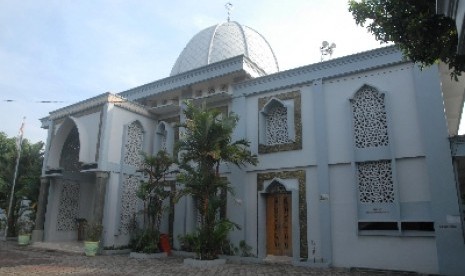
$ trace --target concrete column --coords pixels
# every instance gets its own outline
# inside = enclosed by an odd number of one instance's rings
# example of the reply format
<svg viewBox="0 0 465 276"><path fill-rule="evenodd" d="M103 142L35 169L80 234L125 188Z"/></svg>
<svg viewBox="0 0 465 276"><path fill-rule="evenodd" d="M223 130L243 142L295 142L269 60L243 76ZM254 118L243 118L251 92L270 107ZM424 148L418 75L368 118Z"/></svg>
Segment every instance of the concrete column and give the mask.
<svg viewBox="0 0 465 276"><path fill-rule="evenodd" d="M229 180L235 192L235 195L228 195L227 204L227 218L240 225L241 229L236 229L230 232L229 235L230 239L233 244L238 245L241 240L246 240L247 227L246 220L247 216L256 217L256 211L246 210L247 197L257 197L256 193L252 195L247 195L245 186L246 172L244 168L239 168L235 166L230 166L230 173ZM231 105L231 110L236 114L240 114L239 120L232 134L232 140L235 141L242 139L247 138L247 104L245 95L241 95L240 97L233 98ZM241 202L239 205L236 201L236 197Z"/></svg>
<svg viewBox="0 0 465 276"><path fill-rule="evenodd" d="M47 177L41 177L41 182L38 201L35 224L35 228L32 233L32 241L35 242L39 241L43 241L44 234L44 230L45 214L48 201L49 190L50 184L50 179Z"/></svg>
<svg viewBox="0 0 465 276"><path fill-rule="evenodd" d="M332 261L332 248L331 225L330 187L329 178L328 144L325 105L325 98L322 79L318 79L314 83L313 89L314 93L314 113L316 140L316 144L318 145L316 154L317 156L317 170L318 188L320 196L319 209L320 237L320 257L325 265L331 265Z"/></svg>
<svg viewBox="0 0 465 276"><path fill-rule="evenodd" d="M103 224L103 218L105 203L106 187L108 183L109 177L109 173L105 171L100 171L102 172L96 172L96 178L93 202L93 210L91 218L90 217L91 222Z"/></svg>

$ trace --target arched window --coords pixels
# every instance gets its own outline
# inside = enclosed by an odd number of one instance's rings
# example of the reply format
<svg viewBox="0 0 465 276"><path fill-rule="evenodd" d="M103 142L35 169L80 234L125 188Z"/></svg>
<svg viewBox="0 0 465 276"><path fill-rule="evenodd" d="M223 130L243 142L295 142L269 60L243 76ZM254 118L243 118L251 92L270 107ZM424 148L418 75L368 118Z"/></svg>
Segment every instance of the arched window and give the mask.
<svg viewBox="0 0 465 276"><path fill-rule="evenodd" d="M155 146L155 152L162 150L166 151L169 155L173 154L174 134L174 132L170 124L167 123L163 121L158 124L156 131Z"/></svg>
<svg viewBox="0 0 465 276"><path fill-rule="evenodd" d="M384 94L379 92L374 88L365 84L363 87L358 90L350 101L351 103L353 115L353 121L355 145L358 148L364 148L388 146L389 142L387 121L387 117L385 107L385 101Z"/></svg>
<svg viewBox="0 0 465 276"><path fill-rule="evenodd" d="M275 145L291 143L294 141L295 137L294 115L293 108L293 102L285 103L277 98L273 98L268 101L260 112L261 116L261 128L260 143L266 145Z"/></svg>
<svg viewBox="0 0 465 276"><path fill-rule="evenodd" d="M157 136L159 143L159 150L162 150L167 151L167 131L165 127L165 124L160 124L157 132Z"/></svg>
<svg viewBox="0 0 465 276"><path fill-rule="evenodd" d="M75 125L70 131L63 145L60 158L60 167L65 171L69 171L76 172L80 171L79 155L80 149L79 133L77 128Z"/></svg>

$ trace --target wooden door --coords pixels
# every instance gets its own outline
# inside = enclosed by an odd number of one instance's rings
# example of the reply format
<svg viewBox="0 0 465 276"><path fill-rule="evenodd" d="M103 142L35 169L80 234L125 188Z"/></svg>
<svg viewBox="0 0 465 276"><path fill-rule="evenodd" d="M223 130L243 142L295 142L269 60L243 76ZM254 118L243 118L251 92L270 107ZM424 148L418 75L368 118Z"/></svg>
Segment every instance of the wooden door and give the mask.
<svg viewBox="0 0 465 276"><path fill-rule="evenodd" d="M267 255L284 256L292 256L292 229L291 216L292 212L291 207L291 193L275 193L273 194L269 194L266 199L266 206L267 251Z"/></svg>

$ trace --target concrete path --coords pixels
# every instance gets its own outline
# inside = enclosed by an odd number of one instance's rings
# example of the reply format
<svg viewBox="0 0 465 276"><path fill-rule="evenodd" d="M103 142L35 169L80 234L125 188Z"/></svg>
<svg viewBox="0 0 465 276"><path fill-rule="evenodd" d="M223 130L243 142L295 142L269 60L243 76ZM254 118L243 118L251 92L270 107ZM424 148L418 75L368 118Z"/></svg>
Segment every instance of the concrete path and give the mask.
<svg viewBox="0 0 465 276"><path fill-rule="evenodd" d="M185 276L194 275L202 276L213 275L217 276L226 275L259 275L263 276L274 275L336 275L412 275L408 273L394 272L366 271L343 269L321 269L301 267L297 267L287 264L229 264L213 268L195 268L184 265L182 257L170 257L163 259L152 259L148 260L132 259L125 255L87 257L80 253L64 252L30 246L19 246L15 241L0 242L0 275L25 275L29 276L38 275L100 275L104 276L117 275L181 275Z"/></svg>

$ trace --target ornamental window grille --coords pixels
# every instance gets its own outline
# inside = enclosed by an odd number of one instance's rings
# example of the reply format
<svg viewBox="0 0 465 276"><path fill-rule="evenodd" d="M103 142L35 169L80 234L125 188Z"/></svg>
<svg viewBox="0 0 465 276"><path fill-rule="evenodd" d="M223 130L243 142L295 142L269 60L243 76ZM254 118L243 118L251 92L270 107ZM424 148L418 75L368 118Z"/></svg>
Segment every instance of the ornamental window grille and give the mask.
<svg viewBox="0 0 465 276"><path fill-rule="evenodd" d="M161 150L167 151L167 133L165 130L161 136Z"/></svg>
<svg viewBox="0 0 465 276"><path fill-rule="evenodd" d="M125 175L123 180L123 184L121 198L121 207L120 220L121 222L119 231L123 234L129 234L133 228L134 224L135 215L137 211L137 197L136 193L138 189L140 180L139 181L139 177L132 175Z"/></svg>
<svg viewBox="0 0 465 276"><path fill-rule="evenodd" d="M260 115L264 117L262 121L264 125L263 137L261 142L266 145L272 145L285 144L293 142L294 136L294 132L293 109L276 98L272 98L264 107Z"/></svg>
<svg viewBox="0 0 465 276"><path fill-rule="evenodd" d="M132 122L127 128L124 159L124 164L131 165L139 168L142 164L142 158L141 154L143 147L143 129L139 122Z"/></svg>
<svg viewBox="0 0 465 276"><path fill-rule="evenodd" d="M382 160L378 161L373 161L357 163L357 175L358 181L359 199L361 203L393 203L395 200L395 195L391 162L390 160Z"/></svg>
<svg viewBox="0 0 465 276"><path fill-rule="evenodd" d="M76 126L74 126L69 133L65 141L61 152L60 161L60 167L62 167L64 171L74 171L72 172L80 171L79 155L80 147L79 134L78 130Z"/></svg>
<svg viewBox="0 0 465 276"><path fill-rule="evenodd" d="M60 198L58 209L56 231L72 231L76 230L76 224L75 219L80 216L78 215L79 209L80 187L79 183L74 181L64 180L63 183Z"/></svg>
<svg viewBox="0 0 465 276"><path fill-rule="evenodd" d="M282 144L290 142L290 139L288 138L287 115L287 109L282 106L276 106L272 108L266 117L266 143L269 145L278 144Z"/></svg>
<svg viewBox="0 0 465 276"><path fill-rule="evenodd" d="M365 85L356 93L353 99L351 99L351 103L353 114L354 135L355 141L355 146L358 148L366 148L387 146L389 142L388 134L387 117L385 107L385 103L384 94L377 91L375 88Z"/></svg>
<svg viewBox="0 0 465 276"><path fill-rule="evenodd" d="M288 192L283 184L282 184L277 181L273 181L266 189L267 193L288 193Z"/></svg>

